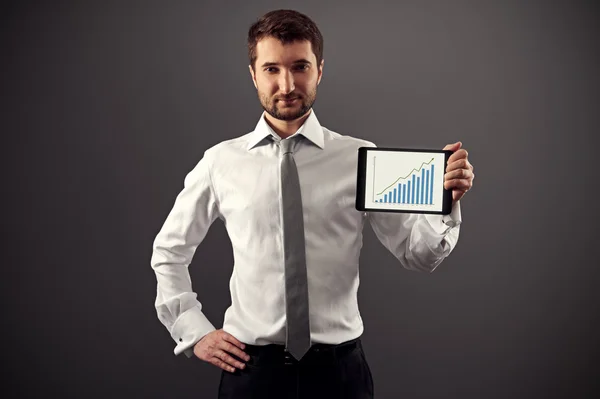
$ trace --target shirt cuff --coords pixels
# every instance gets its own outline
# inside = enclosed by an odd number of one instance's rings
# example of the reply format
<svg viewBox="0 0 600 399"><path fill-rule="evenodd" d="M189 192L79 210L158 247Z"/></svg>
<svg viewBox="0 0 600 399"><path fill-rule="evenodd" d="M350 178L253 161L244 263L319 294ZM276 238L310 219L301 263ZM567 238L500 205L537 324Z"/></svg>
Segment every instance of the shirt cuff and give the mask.
<svg viewBox="0 0 600 399"><path fill-rule="evenodd" d="M216 329L205 316L201 310L200 306L196 306L181 314L180 316L175 322L171 330L171 335L173 339L177 344L174 350L174 354L179 356L183 351L188 358L193 357L193 346L203 337L210 332L216 330Z"/></svg>
<svg viewBox="0 0 600 399"><path fill-rule="evenodd" d="M450 214L446 215L438 215L426 214L424 215L426 219L435 232L441 235L445 235L451 228L457 227L461 224L462 220L460 205L460 201L453 201Z"/></svg>

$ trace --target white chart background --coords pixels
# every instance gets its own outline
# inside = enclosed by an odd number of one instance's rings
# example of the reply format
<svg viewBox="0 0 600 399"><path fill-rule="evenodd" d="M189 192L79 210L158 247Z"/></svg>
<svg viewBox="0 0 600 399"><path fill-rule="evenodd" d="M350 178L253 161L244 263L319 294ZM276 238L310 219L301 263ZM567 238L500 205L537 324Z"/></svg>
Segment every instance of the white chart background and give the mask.
<svg viewBox="0 0 600 399"><path fill-rule="evenodd" d="M373 209L389 209L423 211L442 211L443 199L443 183L445 167L444 163L445 153L426 152L392 151L379 150L377 151L367 151L365 199L365 207ZM400 183L412 182L411 174L423 167L427 169L430 165L434 165L433 190L433 204L413 204L379 203L373 201L384 196L376 196L389 186L395 187ZM409 176L406 180L401 178ZM416 176L421 176L420 171Z"/></svg>

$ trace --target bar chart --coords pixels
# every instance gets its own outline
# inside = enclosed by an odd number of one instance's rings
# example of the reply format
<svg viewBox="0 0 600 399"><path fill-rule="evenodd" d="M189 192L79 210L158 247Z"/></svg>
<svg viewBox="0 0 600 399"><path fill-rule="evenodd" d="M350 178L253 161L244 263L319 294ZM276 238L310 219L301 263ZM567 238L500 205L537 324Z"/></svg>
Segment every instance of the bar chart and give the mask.
<svg viewBox="0 0 600 399"><path fill-rule="evenodd" d="M447 159L450 155L449 151L437 150L389 148L375 148L371 147L359 149L359 161L360 167L357 182L357 209L388 212L430 213L449 214L452 203L451 191L444 189L444 179L446 171Z"/></svg>
<svg viewBox="0 0 600 399"><path fill-rule="evenodd" d="M427 162L423 162L417 167L413 168L411 172L404 176L400 176L392 183L380 192L373 192L373 202L380 203L395 204L434 205L434 199L433 193L435 170L434 157Z"/></svg>

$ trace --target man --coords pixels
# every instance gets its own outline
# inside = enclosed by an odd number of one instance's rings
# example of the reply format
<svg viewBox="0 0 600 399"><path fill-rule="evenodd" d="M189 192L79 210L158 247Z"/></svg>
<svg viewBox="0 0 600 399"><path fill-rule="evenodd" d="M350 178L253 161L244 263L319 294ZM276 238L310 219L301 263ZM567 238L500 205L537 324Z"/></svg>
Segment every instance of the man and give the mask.
<svg viewBox="0 0 600 399"><path fill-rule="evenodd" d="M473 169L460 142L444 147L454 152L449 159L444 186L454 192L451 215L434 215L360 212L355 209L357 162L357 149L362 146L376 146L371 142L339 134L321 126L312 108L323 71L323 39L314 22L304 15L288 9L268 12L250 28L248 38L250 73L264 111L254 131L212 146L185 179L184 186L154 243L151 263L158 281L156 304L158 318L168 329L176 343L175 354L184 352L222 368L219 398L373 398L373 382L360 340L364 328L357 306L358 264L364 223L368 221L379 239L398 259L401 265L410 270L431 272L447 257L457 243L461 219L459 200L472 187ZM223 329L216 329L205 316L192 288L187 267L213 221L219 218L224 221L232 244L235 262L230 284L232 305L226 310ZM299 194L290 203L289 186L299 186ZM290 215L299 210L301 216L290 223Z"/></svg>

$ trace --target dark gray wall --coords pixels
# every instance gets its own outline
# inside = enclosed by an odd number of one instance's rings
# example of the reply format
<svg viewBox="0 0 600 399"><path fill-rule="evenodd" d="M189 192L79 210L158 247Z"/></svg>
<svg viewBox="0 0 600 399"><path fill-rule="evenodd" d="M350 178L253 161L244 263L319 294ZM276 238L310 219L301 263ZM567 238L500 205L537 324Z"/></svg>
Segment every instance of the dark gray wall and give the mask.
<svg viewBox="0 0 600 399"><path fill-rule="evenodd" d="M4 219L2 223L2 298L4 389L14 397L111 398L215 398L220 370L199 360L173 356L174 343L154 313L155 277L150 267L151 244L183 184L183 178L210 145L251 131L262 112L247 69L245 40L248 26L267 10L290 7L306 13L318 23L325 37L325 69L315 108L322 124L333 130L374 141L381 146L438 148L461 139L476 169L475 187L462 201L463 222L460 240L453 254L431 275L405 271L377 240L369 226L365 231L359 300L366 327L363 340L379 398L589 398L599 374L598 324L600 316L599 274L596 256L597 202L593 198L592 152L597 151L600 103L598 7L594 1L437 1L360 2L278 1L210 2L190 1L2 2L0 75ZM232 268L231 246L221 221L216 221L190 266L194 285L211 321L220 327L229 302L228 281Z"/></svg>

